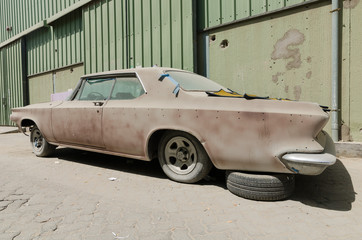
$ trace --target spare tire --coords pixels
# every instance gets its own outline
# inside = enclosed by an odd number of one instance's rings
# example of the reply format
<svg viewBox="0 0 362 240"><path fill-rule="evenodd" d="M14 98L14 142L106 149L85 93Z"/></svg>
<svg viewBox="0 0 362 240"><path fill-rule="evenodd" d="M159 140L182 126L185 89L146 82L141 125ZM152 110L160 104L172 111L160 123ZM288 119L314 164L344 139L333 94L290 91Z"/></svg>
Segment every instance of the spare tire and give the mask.
<svg viewBox="0 0 362 240"><path fill-rule="evenodd" d="M226 171L226 184L229 191L238 196L249 199L263 201L273 201L285 199L292 195L295 187L295 176L290 174L268 173L249 173L234 171Z"/></svg>

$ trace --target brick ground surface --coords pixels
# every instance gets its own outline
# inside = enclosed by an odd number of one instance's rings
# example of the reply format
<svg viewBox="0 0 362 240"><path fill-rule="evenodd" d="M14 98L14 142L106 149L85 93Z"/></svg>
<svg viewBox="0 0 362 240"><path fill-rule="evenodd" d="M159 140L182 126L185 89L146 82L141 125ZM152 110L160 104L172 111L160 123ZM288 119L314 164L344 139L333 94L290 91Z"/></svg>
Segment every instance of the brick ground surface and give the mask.
<svg viewBox="0 0 362 240"><path fill-rule="evenodd" d="M213 171L208 179L196 184L182 184L171 181L165 177L156 162L144 162L64 148L57 150L55 156L50 158L37 158L32 154L28 138L19 133L0 135L0 240L77 239L93 240L136 239L178 239L182 240L193 239L207 240L236 239L302 239L362 239L362 201L360 195L362 188L362 159L343 158L319 176L310 177L304 176L297 176L295 194L288 200L273 202L262 202L246 200L233 195L225 187L223 171ZM109 181L112 176L115 181Z"/></svg>

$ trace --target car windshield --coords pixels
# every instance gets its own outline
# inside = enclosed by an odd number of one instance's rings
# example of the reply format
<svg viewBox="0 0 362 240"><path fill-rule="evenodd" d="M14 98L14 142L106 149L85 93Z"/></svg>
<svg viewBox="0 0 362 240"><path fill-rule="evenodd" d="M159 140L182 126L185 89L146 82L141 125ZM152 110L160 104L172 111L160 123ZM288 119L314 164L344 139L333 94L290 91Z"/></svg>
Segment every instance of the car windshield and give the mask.
<svg viewBox="0 0 362 240"><path fill-rule="evenodd" d="M176 71L167 71L166 73L170 75L173 79L179 83L181 88L186 91L218 91L222 89L226 91L228 91L226 88L219 84L211 80L199 75L190 72Z"/></svg>

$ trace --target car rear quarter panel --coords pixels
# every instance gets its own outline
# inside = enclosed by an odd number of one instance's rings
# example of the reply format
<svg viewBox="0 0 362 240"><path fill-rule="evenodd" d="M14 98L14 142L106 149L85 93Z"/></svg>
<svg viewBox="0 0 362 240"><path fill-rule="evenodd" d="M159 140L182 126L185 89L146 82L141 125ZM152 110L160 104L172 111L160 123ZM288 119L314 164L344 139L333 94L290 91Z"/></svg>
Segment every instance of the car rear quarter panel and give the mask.
<svg viewBox="0 0 362 240"><path fill-rule="evenodd" d="M48 103L35 104L20 108L16 108L12 110L11 118L19 127L23 127L22 122L25 120L30 120L34 122L40 130L47 141L52 142L56 142L52 132L51 115L52 107L59 105L62 102L50 102Z"/></svg>

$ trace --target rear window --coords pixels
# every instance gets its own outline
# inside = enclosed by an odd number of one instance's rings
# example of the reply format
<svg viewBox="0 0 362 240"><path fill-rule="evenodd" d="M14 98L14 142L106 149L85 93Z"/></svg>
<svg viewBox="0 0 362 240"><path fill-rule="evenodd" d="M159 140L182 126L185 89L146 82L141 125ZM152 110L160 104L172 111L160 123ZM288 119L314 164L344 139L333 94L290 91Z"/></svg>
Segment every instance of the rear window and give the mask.
<svg viewBox="0 0 362 240"><path fill-rule="evenodd" d="M221 85L209 79L199 75L190 72L172 71L167 71L166 73L170 75L174 80L178 82L183 90L188 91L218 91L222 89L226 90L227 92L227 89Z"/></svg>

